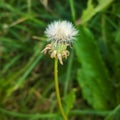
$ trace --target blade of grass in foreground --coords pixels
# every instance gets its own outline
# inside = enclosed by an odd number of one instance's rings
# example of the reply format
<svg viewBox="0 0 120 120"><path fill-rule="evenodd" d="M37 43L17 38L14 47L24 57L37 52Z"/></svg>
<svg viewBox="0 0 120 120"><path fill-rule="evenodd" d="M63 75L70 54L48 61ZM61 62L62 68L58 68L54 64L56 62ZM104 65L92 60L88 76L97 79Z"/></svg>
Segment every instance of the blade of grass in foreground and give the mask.
<svg viewBox="0 0 120 120"><path fill-rule="evenodd" d="M41 113L30 114L20 113L7 110L3 108L0 108L0 113L3 114L10 116L17 117L18 118L22 118L31 119L29 118L33 119L32 118L36 119L41 118L57 118L58 116L58 114L51 114L53 113L48 114L44 113L40 114ZM74 116L73 115L77 116L82 115L91 115L104 116L108 115L111 111L101 111L87 110L72 110L69 115L72 116L70 115Z"/></svg>
<svg viewBox="0 0 120 120"><path fill-rule="evenodd" d="M32 119L35 118L33 119L44 118L53 118L57 117L57 114L51 114L53 113L49 114L42 114L44 113L40 114L39 113L35 114L27 114L14 112L6 110L2 108L0 108L0 113L4 114L15 117L22 118Z"/></svg>

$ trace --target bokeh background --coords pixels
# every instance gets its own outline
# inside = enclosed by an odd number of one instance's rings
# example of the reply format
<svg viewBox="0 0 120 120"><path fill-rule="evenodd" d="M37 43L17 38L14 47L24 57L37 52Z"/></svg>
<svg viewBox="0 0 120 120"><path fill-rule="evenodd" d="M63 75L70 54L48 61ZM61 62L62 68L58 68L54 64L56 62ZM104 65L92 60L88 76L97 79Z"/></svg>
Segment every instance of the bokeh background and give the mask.
<svg viewBox="0 0 120 120"><path fill-rule="evenodd" d="M70 50L70 55L68 59L64 61L64 65L59 65L59 82L62 101L65 110L69 117L69 120L120 120L120 1L118 0L0 0L0 120L62 120L61 116L58 109L54 86L53 71L53 64L54 60L49 57L50 56L41 54L41 51L47 43L44 33L46 26L54 20L66 20L71 21L75 25L79 32L76 40L73 44Z"/></svg>

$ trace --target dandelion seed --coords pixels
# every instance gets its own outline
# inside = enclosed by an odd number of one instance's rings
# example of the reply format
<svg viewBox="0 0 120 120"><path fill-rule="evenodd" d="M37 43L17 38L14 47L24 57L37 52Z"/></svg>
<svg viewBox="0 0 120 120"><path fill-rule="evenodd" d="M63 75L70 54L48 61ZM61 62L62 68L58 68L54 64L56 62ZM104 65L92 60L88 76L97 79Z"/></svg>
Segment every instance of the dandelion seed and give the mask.
<svg viewBox="0 0 120 120"><path fill-rule="evenodd" d="M72 23L71 23L67 21L56 21L54 22L49 25L48 26L45 32L46 36L48 37L48 41L61 42L67 42L65 43L72 42L75 38L75 37L78 32L73 26Z"/></svg>
<svg viewBox="0 0 120 120"><path fill-rule="evenodd" d="M61 64L63 64L63 63L62 59L65 58L67 58L69 55L69 50L68 52L67 47L71 45L71 44L75 39L76 36L78 32L70 22L66 21L55 21L49 25L48 26L45 31L46 37L47 35L47 40L52 43L48 44L42 52L45 53L47 53L47 50L50 54L51 58L59 57L58 58Z"/></svg>

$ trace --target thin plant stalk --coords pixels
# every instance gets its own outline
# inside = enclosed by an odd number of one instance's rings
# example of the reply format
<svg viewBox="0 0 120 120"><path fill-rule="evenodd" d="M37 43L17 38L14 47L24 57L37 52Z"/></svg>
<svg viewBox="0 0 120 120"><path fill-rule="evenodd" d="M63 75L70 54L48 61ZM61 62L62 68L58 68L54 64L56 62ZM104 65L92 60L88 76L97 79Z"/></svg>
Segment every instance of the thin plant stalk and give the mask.
<svg viewBox="0 0 120 120"><path fill-rule="evenodd" d="M58 77L58 59L56 56L54 64L54 75L55 85L56 95L59 108L62 116L64 120L68 120L66 115L63 109L61 101L59 88Z"/></svg>

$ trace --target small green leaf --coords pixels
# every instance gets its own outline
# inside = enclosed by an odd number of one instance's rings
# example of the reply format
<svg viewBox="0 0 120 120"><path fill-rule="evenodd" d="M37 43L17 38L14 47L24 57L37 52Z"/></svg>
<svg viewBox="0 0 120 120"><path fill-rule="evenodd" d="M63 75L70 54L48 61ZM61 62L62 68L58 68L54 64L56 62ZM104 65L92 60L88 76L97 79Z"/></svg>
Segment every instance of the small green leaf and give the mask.
<svg viewBox="0 0 120 120"><path fill-rule="evenodd" d="M81 17L81 21L83 24L87 22L87 21L91 19L91 17L95 14L94 9L94 7L92 3L92 0L88 0L87 7L87 9L83 11L83 13Z"/></svg>
<svg viewBox="0 0 120 120"><path fill-rule="evenodd" d="M66 113L69 114L70 111L73 106L75 99L75 89L73 89L65 98L66 109Z"/></svg>
<svg viewBox="0 0 120 120"><path fill-rule="evenodd" d="M99 0L101 1L98 0L99 4L95 7L93 4L93 1L92 0L88 0L87 4L87 8L83 11L83 13L81 17L81 24L85 24L87 22L95 15L96 15L96 13L101 11L108 7L113 1L114 0Z"/></svg>

